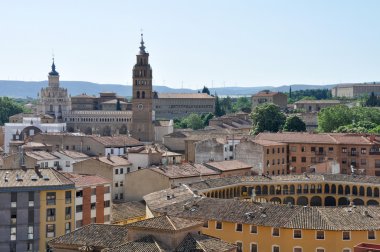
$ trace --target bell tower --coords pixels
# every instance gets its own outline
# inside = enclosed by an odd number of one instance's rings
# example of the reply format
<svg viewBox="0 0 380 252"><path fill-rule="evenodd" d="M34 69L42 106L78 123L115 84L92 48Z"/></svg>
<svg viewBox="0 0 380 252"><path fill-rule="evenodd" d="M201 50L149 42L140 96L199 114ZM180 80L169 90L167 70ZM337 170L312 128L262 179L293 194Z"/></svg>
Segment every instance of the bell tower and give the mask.
<svg viewBox="0 0 380 252"><path fill-rule="evenodd" d="M133 113L132 118L132 128L131 133L133 137L143 142L152 142L154 139L153 129L152 106L153 93L152 90L152 70L149 63L149 53L146 53L143 38L143 34L141 34L141 44L139 53L136 57L137 62L133 68L132 77L132 89L133 93L132 100L132 109Z"/></svg>

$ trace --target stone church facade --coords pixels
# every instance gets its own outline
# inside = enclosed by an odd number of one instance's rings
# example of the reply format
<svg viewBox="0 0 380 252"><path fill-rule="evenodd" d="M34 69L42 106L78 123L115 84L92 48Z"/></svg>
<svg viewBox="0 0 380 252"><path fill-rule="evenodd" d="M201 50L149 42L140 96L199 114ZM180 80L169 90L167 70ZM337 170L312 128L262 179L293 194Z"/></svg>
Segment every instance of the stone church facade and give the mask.
<svg viewBox="0 0 380 252"><path fill-rule="evenodd" d="M62 122L63 120L62 114L71 110L71 103L70 98L68 94L67 89L60 87L59 82L59 74L56 70L56 67L53 59L52 67L52 71L48 74L48 87L42 88L39 94L38 93L39 99L37 105L37 114L46 114L51 116L58 122Z"/></svg>

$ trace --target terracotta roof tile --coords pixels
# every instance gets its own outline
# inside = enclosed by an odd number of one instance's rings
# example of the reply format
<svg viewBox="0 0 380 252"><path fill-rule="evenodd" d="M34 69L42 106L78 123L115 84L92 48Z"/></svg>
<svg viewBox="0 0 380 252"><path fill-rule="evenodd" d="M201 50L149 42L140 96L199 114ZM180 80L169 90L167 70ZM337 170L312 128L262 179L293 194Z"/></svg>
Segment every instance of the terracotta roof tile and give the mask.
<svg viewBox="0 0 380 252"><path fill-rule="evenodd" d="M63 175L64 175L72 181L74 182L76 187L86 187L100 185L109 184L113 182L110 180L97 175L80 174L72 173L63 173Z"/></svg>
<svg viewBox="0 0 380 252"><path fill-rule="evenodd" d="M136 201L131 201L133 202L126 202L116 203L112 204L112 211L111 209L112 215L111 219L112 218L111 222L113 223L133 218L144 216L146 215L146 207L144 203Z"/></svg>
<svg viewBox="0 0 380 252"><path fill-rule="evenodd" d="M132 223L127 225L128 228L131 229L137 228L138 229L161 230L170 231L182 230L194 227L203 225L204 222L195 220L181 218L173 216L161 215L163 216L160 216L144 220Z"/></svg>

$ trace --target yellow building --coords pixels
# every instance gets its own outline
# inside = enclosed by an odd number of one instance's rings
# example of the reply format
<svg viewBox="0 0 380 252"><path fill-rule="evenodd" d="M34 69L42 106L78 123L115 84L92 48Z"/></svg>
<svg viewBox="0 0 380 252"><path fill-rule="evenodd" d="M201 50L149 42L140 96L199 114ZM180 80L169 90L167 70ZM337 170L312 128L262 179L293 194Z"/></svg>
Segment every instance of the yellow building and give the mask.
<svg viewBox="0 0 380 252"><path fill-rule="evenodd" d="M206 221L201 233L219 238L225 241L237 244L240 249L237 251L254 252L353 252L356 245L363 242L376 244L380 243L380 209L378 205L364 206L370 199L377 203L380 195L372 193L378 190L380 184L377 177L333 175L302 175L296 176L290 175L267 178L262 176L252 177L236 177L208 180L161 191L146 195L144 199L147 205L147 217L165 214ZM324 202L318 206L302 206L294 204L300 196L310 198L317 196L322 198L321 203L328 196L335 198L345 197L348 202L339 207L333 206L324 206ZM362 200L363 205L356 205L350 196L345 194L346 185L350 193L355 192L354 198ZM262 187L260 193L265 185L269 188L266 195L255 196L258 186ZM282 199L290 196L294 197L295 201L286 202ZM298 196L297 189L297 184L302 184L302 188ZM294 185L295 190L289 195L290 185ZM334 195L330 192L334 184L336 188ZM280 198L281 201L270 201L275 197ZM367 196L367 188L371 188L372 192ZM271 194L270 189L273 184L275 190ZM324 190L327 183L329 190ZM309 191L302 191L306 186ZM263 203L267 200L272 203ZM285 184L288 188L284 191ZM256 199L263 202L255 202ZM364 194L359 192L364 190Z"/></svg>
<svg viewBox="0 0 380 252"><path fill-rule="evenodd" d="M40 245L39 246L41 249L46 247L48 241L54 238L65 234L70 232L75 229L75 188L70 188L57 186L55 190L44 190L40 192L40 228L39 232L40 240Z"/></svg>

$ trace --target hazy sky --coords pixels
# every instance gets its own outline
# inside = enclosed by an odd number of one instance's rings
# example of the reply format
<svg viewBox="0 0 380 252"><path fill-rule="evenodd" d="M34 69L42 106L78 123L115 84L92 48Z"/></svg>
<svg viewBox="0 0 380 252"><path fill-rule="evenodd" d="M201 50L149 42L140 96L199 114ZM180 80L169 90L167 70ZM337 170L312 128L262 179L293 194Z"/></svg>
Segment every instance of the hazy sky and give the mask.
<svg viewBox="0 0 380 252"><path fill-rule="evenodd" d="M150 62L153 69L154 84L175 87L199 88L204 85L217 87L226 86L242 86L279 85L300 83L319 84L351 82L378 81L380 72L380 0L263 0L259 1L185 0L118 1L76 0L53 1L31 0L0 0L0 79L45 81L50 68L53 50L57 68L62 80L80 80L100 83L131 84L131 72L140 41L140 29L143 29L147 50L150 54Z"/></svg>

